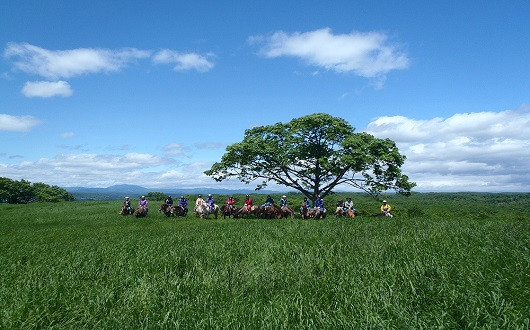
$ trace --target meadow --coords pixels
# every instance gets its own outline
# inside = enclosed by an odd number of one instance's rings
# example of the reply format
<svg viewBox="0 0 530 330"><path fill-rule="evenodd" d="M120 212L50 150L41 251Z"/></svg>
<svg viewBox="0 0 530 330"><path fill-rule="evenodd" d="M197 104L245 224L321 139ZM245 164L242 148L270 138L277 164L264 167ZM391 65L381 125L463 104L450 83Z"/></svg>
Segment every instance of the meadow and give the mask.
<svg viewBox="0 0 530 330"><path fill-rule="evenodd" d="M444 328L475 329L528 329L530 325L530 194L470 194L414 194L409 197L385 195L394 209L395 218L376 218L380 203L362 194L351 195L361 216L354 219L329 217L323 220L280 219L199 219L190 213L186 218L166 217L157 211L160 202L151 201L149 217L140 219L118 215L121 201L38 203L23 205L0 204L0 329L76 328L121 329L233 328L238 329L363 329L370 328L393 329ZM326 199L329 207L346 194L336 194ZM298 205L301 195L289 194L289 198ZM240 206L244 197L235 196Z"/></svg>

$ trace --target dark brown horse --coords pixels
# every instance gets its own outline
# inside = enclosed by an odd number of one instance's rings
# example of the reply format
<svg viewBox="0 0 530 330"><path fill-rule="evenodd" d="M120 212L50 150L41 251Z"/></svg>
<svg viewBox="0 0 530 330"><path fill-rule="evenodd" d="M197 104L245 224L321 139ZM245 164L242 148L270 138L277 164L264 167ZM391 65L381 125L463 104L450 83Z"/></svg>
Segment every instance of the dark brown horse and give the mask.
<svg viewBox="0 0 530 330"><path fill-rule="evenodd" d="M224 218L228 217L229 218L234 215L235 211L235 207L233 205L225 204L221 207L221 214L223 215L223 219Z"/></svg>
<svg viewBox="0 0 530 330"><path fill-rule="evenodd" d="M159 212L163 212L166 216L167 217L169 217L173 215L173 206L164 203L160 205Z"/></svg>
<svg viewBox="0 0 530 330"><path fill-rule="evenodd" d="M134 214L135 209L131 207L127 207L126 203L124 202L122 206L122 208L119 214L122 215L130 215Z"/></svg>
<svg viewBox="0 0 530 330"><path fill-rule="evenodd" d="M147 215L147 209L144 207L140 206L134 213L134 214L137 218L142 217L148 216Z"/></svg>

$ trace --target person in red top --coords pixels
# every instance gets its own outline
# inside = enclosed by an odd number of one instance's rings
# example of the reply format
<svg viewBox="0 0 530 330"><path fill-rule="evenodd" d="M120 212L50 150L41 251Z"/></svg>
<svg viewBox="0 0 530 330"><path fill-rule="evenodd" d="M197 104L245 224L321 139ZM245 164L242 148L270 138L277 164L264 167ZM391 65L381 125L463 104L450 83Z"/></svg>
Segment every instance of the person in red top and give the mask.
<svg viewBox="0 0 530 330"><path fill-rule="evenodd" d="M253 201L251 197L248 195L246 195L246 199L245 200L244 205L248 211L251 211L253 205Z"/></svg>
<svg viewBox="0 0 530 330"><path fill-rule="evenodd" d="M234 204L235 202L233 196L231 196L226 200L225 205L230 208L231 215L234 211Z"/></svg>

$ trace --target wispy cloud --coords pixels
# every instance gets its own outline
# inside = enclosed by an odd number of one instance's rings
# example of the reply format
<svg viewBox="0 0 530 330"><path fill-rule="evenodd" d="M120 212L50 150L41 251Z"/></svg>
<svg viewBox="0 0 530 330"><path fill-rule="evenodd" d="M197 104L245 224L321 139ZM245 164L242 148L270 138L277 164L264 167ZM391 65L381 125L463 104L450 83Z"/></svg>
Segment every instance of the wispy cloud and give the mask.
<svg viewBox="0 0 530 330"><path fill-rule="evenodd" d="M136 60L146 58L150 56L151 52L134 48L127 48L115 50L91 48L82 48L67 50L49 50L26 43L8 43L3 56L15 59L15 67L23 72L35 74L51 79L68 78L89 73L108 72L113 72L118 71L130 63Z"/></svg>
<svg viewBox="0 0 530 330"><path fill-rule="evenodd" d="M60 138L67 139L75 137L75 133L73 132L63 132L60 136L62 137Z"/></svg>
<svg viewBox="0 0 530 330"><path fill-rule="evenodd" d="M222 149L226 147L227 145L228 144L217 142L202 142L200 143L195 143L195 147L198 149Z"/></svg>
<svg viewBox="0 0 530 330"><path fill-rule="evenodd" d="M209 58L213 57L213 54L207 54L206 56L200 55L196 53L183 53L167 49L163 49L154 54L152 59L154 63L163 64L175 64L174 69L175 71L179 71L194 70L201 72L207 72L214 68L214 64Z"/></svg>
<svg viewBox="0 0 530 330"><path fill-rule="evenodd" d="M47 81L37 81L33 82L27 82L22 89L22 92L25 96L30 98L35 97L50 98L48 97L58 96L67 97L71 96L73 92L68 82L64 81L53 81L55 82Z"/></svg>
<svg viewBox="0 0 530 330"><path fill-rule="evenodd" d="M377 119L369 124L366 131L378 137L390 138L396 142L401 152L408 156L403 170L418 184L418 189L435 191L448 190L494 191L499 190L530 191L530 151L530 109L526 106L519 109L496 112L484 112L456 114L448 118L435 118L428 120L418 120L401 116L383 117Z"/></svg>
<svg viewBox="0 0 530 330"><path fill-rule="evenodd" d="M44 182L65 187L71 186L104 187L116 184L136 184L148 187L185 187L189 188L204 187L211 187L215 185L212 179L203 173L211 164L201 163L177 164L170 159L146 153L128 153L124 155L81 153L79 154L63 154L50 158L41 158L35 161L21 161L17 164L0 164L1 174L14 179L24 179L34 182Z"/></svg>
<svg viewBox="0 0 530 330"><path fill-rule="evenodd" d="M389 43L387 34L375 32L352 32L348 34L333 34L329 28L325 28L312 31L288 33L279 30L268 37L260 36L254 36L248 39L250 43L263 45L260 53L269 58L288 56L300 58L310 65L341 73L346 72L352 72L363 77L375 77L383 75L393 70L406 68L410 65L408 57L397 45Z"/></svg>
<svg viewBox="0 0 530 330"><path fill-rule="evenodd" d="M41 123L39 120L32 116L16 116L5 114L0 114L0 131L28 131Z"/></svg>

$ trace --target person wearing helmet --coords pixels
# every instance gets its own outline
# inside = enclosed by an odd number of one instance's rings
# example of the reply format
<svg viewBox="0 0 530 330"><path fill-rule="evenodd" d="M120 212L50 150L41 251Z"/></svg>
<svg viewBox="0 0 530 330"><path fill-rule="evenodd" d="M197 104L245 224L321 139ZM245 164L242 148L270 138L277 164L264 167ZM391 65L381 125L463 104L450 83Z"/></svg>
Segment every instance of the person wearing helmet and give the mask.
<svg viewBox="0 0 530 330"><path fill-rule="evenodd" d="M165 204L170 205L168 206L172 206L173 204L173 200L170 194L165 200Z"/></svg>
<svg viewBox="0 0 530 330"><path fill-rule="evenodd" d="M210 212L212 212L214 208L214 199L212 195L213 194L208 194L208 196L206 200L206 202L208 205L210 209Z"/></svg>
<svg viewBox="0 0 530 330"><path fill-rule="evenodd" d="M225 202L226 207L230 210L230 214L233 214L235 209L234 204L235 204L235 200L234 200L233 196L230 196Z"/></svg>
<svg viewBox="0 0 530 330"><path fill-rule="evenodd" d="M308 197L304 197L303 202L303 203L309 210L310 206L310 203L308 199L306 198Z"/></svg>
<svg viewBox="0 0 530 330"><path fill-rule="evenodd" d="M281 198L279 203L280 207L288 206L288 203L286 195L283 195Z"/></svg>
<svg viewBox="0 0 530 330"><path fill-rule="evenodd" d="M252 210L253 202L252 198L247 194L245 198L244 207L248 210L246 211L250 211Z"/></svg>
<svg viewBox="0 0 530 330"><path fill-rule="evenodd" d="M387 202L386 200L383 200L382 204L380 209L381 209L382 214L384 214L384 215L392 218L393 216L390 212L392 208Z"/></svg>
<svg viewBox="0 0 530 330"><path fill-rule="evenodd" d="M148 212L148 200L144 197L146 196L141 196L141 197L138 203L138 207L143 207L145 210L146 215Z"/></svg>
<svg viewBox="0 0 530 330"><path fill-rule="evenodd" d="M324 211L324 201L320 195L318 195L317 199L314 204L315 209L316 208L318 208L322 211Z"/></svg>
<svg viewBox="0 0 530 330"><path fill-rule="evenodd" d="M188 203L184 196L181 196L178 202L178 206L182 207L185 211L187 214L188 210Z"/></svg>
<svg viewBox="0 0 530 330"><path fill-rule="evenodd" d="M262 205L263 207L273 205L274 203L274 201L270 195L268 195L264 204Z"/></svg>
<svg viewBox="0 0 530 330"><path fill-rule="evenodd" d="M196 202L196 206L199 206L205 204L205 203L204 199L203 199L201 194L199 194L197 199Z"/></svg>
<svg viewBox="0 0 530 330"><path fill-rule="evenodd" d="M125 197L125 199L123 203L123 207L121 207L125 210L126 214L131 214L133 213L131 207L131 202L129 198L130 197Z"/></svg>

